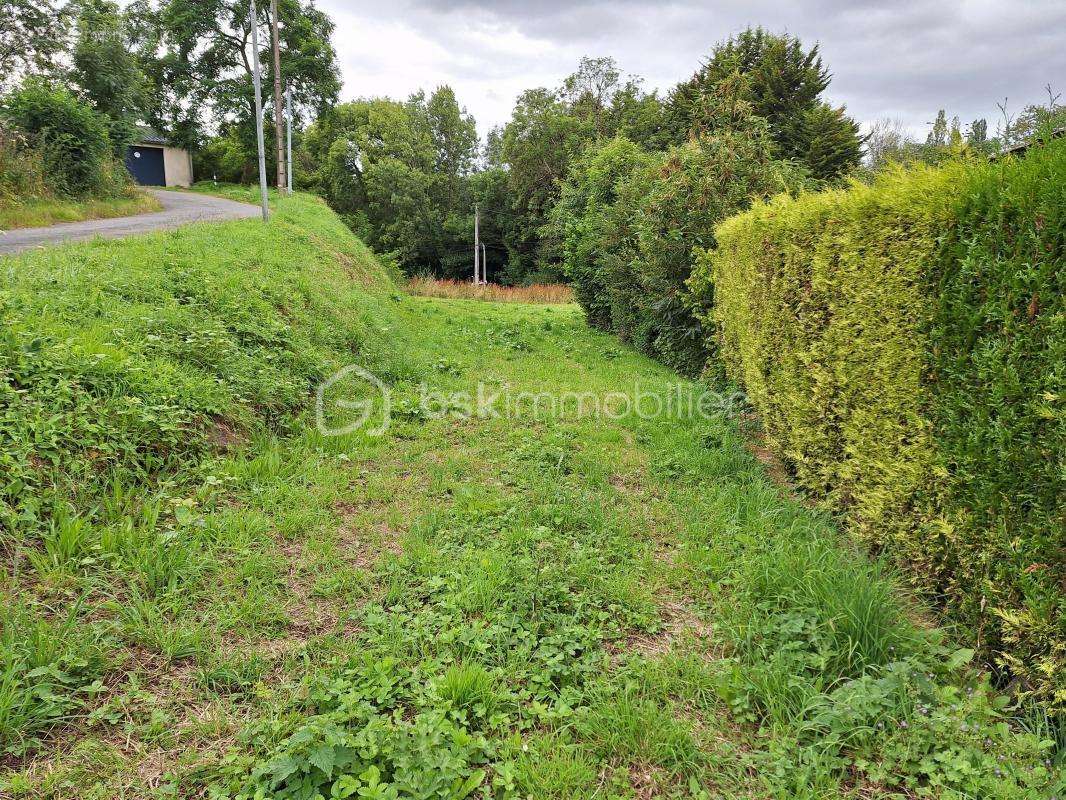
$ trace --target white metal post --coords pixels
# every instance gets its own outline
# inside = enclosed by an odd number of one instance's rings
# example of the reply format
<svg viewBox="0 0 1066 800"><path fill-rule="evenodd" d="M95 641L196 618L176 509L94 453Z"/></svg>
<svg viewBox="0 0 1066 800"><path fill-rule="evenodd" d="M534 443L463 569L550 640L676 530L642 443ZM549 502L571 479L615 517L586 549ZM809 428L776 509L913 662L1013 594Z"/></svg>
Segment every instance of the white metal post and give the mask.
<svg viewBox="0 0 1066 800"><path fill-rule="evenodd" d="M293 175L292 152L292 121L293 123L292 110L291 86L287 86L285 94L286 102L287 128L287 156L286 160L287 170L287 193L292 196L293 190Z"/></svg>
<svg viewBox="0 0 1066 800"><path fill-rule="evenodd" d="M255 4L255 0L250 0L250 19L252 39L253 67L253 78L255 98L255 106L259 173L263 220L268 222L269 214L266 172L264 136L262 112L262 102L259 55L257 28L258 24Z"/></svg>
<svg viewBox="0 0 1066 800"><path fill-rule="evenodd" d="M482 283L486 285L488 284L487 275L487 260L486 247L485 243L481 243L481 248L482 256L481 267Z"/></svg>
<svg viewBox="0 0 1066 800"><path fill-rule="evenodd" d="M475 203L475 222L474 263L474 277L473 281L474 285L480 285L481 279L479 264L480 251L479 232L479 212L478 205Z"/></svg>

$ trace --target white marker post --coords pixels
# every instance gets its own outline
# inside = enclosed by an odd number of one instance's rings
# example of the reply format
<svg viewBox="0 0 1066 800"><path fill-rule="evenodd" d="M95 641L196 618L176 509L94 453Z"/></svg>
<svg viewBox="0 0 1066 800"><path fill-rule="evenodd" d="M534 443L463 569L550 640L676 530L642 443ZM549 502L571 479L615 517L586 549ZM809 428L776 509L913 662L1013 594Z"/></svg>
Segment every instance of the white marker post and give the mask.
<svg viewBox="0 0 1066 800"><path fill-rule="evenodd" d="M293 119L292 114L291 86L287 86L285 94L286 102L287 128L287 156L286 160L287 170L287 193L291 196L293 192L293 175L292 152L292 123Z"/></svg>

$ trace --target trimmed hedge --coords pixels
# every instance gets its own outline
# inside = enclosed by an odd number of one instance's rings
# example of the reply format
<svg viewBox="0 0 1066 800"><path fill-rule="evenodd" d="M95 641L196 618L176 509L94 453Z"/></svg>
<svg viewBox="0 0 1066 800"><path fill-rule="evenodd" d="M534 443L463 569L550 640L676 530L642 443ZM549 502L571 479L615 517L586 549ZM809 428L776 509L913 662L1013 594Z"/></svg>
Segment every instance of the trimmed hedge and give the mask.
<svg viewBox="0 0 1066 800"><path fill-rule="evenodd" d="M844 515L861 537L910 566L914 581L974 632L983 650L1052 709L1066 709L1066 545L1062 499L1064 424L1064 254L1066 250L1066 141L1034 148L1026 158L899 170L867 185L764 202L716 227L717 249L702 253L690 284L702 319L712 327L728 375L743 386L764 424L768 443L793 470L797 483Z"/></svg>

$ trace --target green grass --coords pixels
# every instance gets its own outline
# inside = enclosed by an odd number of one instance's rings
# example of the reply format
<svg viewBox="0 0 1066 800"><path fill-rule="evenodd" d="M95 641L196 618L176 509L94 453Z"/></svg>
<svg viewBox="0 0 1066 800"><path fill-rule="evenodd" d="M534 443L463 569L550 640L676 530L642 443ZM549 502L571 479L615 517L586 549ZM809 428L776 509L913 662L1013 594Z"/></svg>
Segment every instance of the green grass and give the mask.
<svg viewBox="0 0 1066 800"><path fill-rule="evenodd" d="M420 404L422 382L440 397L484 383L492 391L667 392L680 384L674 374L585 327L577 308L404 297L391 286L371 257L324 206L300 195L279 200L271 227L253 219L123 241L81 244L4 261L1 425L7 568L0 647L0 793L17 798L354 797L634 798L1049 797L1058 758L1050 731L1008 709L946 633L927 627L886 568L852 549L832 526L771 482L733 419L547 417L433 418ZM371 367L393 390L393 420L386 436L323 436L315 427L310 399L316 382L348 362Z"/></svg>
<svg viewBox="0 0 1066 800"><path fill-rule="evenodd" d="M133 196L79 201L71 200L37 200L21 203L0 202L0 230L9 229L46 226L61 223L134 215L160 210L162 206L154 196L146 192L136 191Z"/></svg>

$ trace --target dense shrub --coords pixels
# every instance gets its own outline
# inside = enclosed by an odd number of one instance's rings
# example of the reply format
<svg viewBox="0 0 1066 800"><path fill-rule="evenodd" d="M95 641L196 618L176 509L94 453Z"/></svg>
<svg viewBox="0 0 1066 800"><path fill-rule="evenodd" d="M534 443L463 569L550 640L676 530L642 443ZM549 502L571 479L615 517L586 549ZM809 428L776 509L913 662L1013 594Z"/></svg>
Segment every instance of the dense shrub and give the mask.
<svg viewBox="0 0 1066 800"><path fill-rule="evenodd" d="M33 79L12 92L0 104L0 116L6 125L22 134L28 147L38 151L45 162L49 186L53 193L63 195L112 194L129 186L129 177L124 168L113 159L106 118L62 88L57 88Z"/></svg>
<svg viewBox="0 0 1066 800"><path fill-rule="evenodd" d="M590 325L605 330L611 328L611 307L604 279L602 255L616 246L607 237L617 227L612 225L612 207L616 200L619 186L633 171L649 164L654 157L626 138L619 136L584 152L572 165L567 179L561 187L560 197L551 214L552 231L561 242L566 274Z"/></svg>
<svg viewBox="0 0 1066 800"><path fill-rule="evenodd" d="M0 203L8 203L30 199L39 199L49 194L46 176L47 168L41 151L26 147L25 138L16 131L8 129L0 123Z"/></svg>
<svg viewBox="0 0 1066 800"><path fill-rule="evenodd" d="M794 165L776 160L764 121L749 116L735 119L712 136L700 136L656 156L645 155L625 139L615 139L589 154L563 187L561 202L553 221L563 229L566 265L575 283L575 293L592 324L610 329L637 348L685 374L699 374L708 360L708 339L690 307L686 282L691 272L694 250L714 247L714 224L746 207L754 199L801 186L802 174Z"/></svg>
<svg viewBox="0 0 1066 800"><path fill-rule="evenodd" d="M718 249L704 252L691 283L703 320L717 326L715 339L729 375L744 386L764 425L769 444L790 466L798 483L847 516L861 536L912 566L916 581L976 632L982 646L1051 706L1066 707L1066 644L1062 587L1066 577L1061 503L1064 225L1062 187L1066 179L1066 143L1059 142L1018 161L957 163L888 173L869 186L771 200L717 227Z"/></svg>

